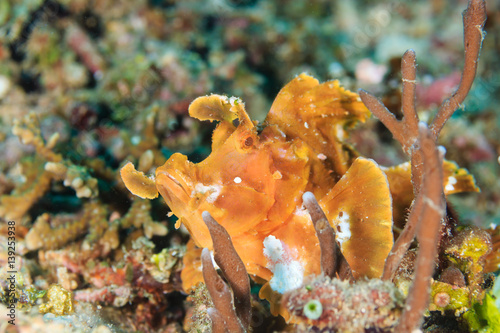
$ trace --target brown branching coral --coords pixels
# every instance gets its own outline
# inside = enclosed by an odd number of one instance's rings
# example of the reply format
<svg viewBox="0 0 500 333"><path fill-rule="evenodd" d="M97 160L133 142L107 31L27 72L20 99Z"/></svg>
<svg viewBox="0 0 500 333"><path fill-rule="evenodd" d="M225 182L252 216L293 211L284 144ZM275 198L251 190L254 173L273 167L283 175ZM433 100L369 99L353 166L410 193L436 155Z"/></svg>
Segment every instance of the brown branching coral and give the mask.
<svg viewBox="0 0 500 333"><path fill-rule="evenodd" d="M416 276L408 298L407 306L398 328L402 331L411 331L419 326L423 312L428 304L428 299L430 282L434 269L434 261L437 251L438 234L445 209L444 198L442 186L442 162L435 145L440 131L447 120L460 105L468 94L476 73L477 63L483 37L483 28L486 17L484 0L471 0L464 14L465 67L460 85L452 97L443 102L435 118L428 129L427 125L418 123L418 116L415 109L416 68L415 53L412 49L405 53L402 59L403 90L402 97L402 107L403 119L399 120L384 106L382 102L365 91L360 90L360 96L365 104L384 124L401 144L404 150L410 157L411 163L413 188L416 196L405 228L395 244L386 262L383 279L391 279L414 238L416 233L420 246L416 267Z"/></svg>
<svg viewBox="0 0 500 333"><path fill-rule="evenodd" d="M404 116L400 122L377 98L360 89L360 96L365 104L384 124L391 132L396 140L400 142L404 151L411 157L413 183L415 187L415 192L418 192L420 184L419 180L422 175L421 161L423 157L412 148L418 137L418 117L415 109L416 85L416 69L415 54L414 50L409 50L403 55L401 69L403 80L402 105L401 110ZM486 11L484 1L480 0L469 1L468 9L463 13L464 28L465 62L461 82L454 94L441 105L435 118L430 125L432 136L436 142L440 132L445 123L460 106L469 92L475 77L479 55L483 38L483 27L486 20Z"/></svg>
<svg viewBox="0 0 500 333"><path fill-rule="evenodd" d="M207 212L203 212L203 219L208 227L213 241L215 262L218 264L232 289L233 296L225 283L218 275L213 265L210 251L206 248L202 251L203 274L207 287L214 303L215 308L208 311L211 318L214 332L246 332L250 324L251 314L250 291L250 284L247 272L245 266L235 250L228 232Z"/></svg>
<svg viewBox="0 0 500 333"><path fill-rule="evenodd" d="M218 275L215 269L211 263L212 259L209 250L205 248L202 252L203 272L206 285L215 307L207 311L211 319L213 331L218 333L221 332L226 332L226 326L229 332L244 332L244 330L240 323L236 314L230 289Z"/></svg>
<svg viewBox="0 0 500 333"><path fill-rule="evenodd" d="M437 246L441 222L445 213L445 203L442 185L442 157L436 146L426 125L420 122L419 127L420 136L419 143L423 158L423 173L424 173L421 190L417 196L411 214L419 214L420 220L417 229L417 238L420 246L416 262L415 280L410 290L404 312L396 331L411 331L420 326L423 314L429 302L428 296L432 275L434 271L434 261L438 250Z"/></svg>
<svg viewBox="0 0 500 333"><path fill-rule="evenodd" d="M116 248L120 245L118 233L120 229L126 229L133 226L137 229L141 228L148 239L156 235L161 236L166 235L168 231L165 225L152 219L149 213L151 209L151 202L136 198L133 202L128 212L121 218L108 222L108 208L99 201L95 200L85 204L82 212L77 215L52 215L45 213L39 216L26 236L26 245L29 250L46 249L57 249L76 239L85 234L87 234L84 241L83 248L90 248L96 244L100 245L104 253Z"/></svg>
<svg viewBox="0 0 500 333"><path fill-rule="evenodd" d="M303 196L303 202L309 213L313 222L319 241L321 252L321 270L324 275L332 278L338 275L340 279L345 280L343 279L353 280L352 272L349 265L340 251L335 240L335 231L330 225L323 211L319 205L313 193L307 191Z"/></svg>
<svg viewBox="0 0 500 333"><path fill-rule="evenodd" d="M467 96L475 79L480 50L485 33L483 29L486 21L486 5L484 0L471 0L463 14L464 34L464 52L465 58L463 70L459 87L455 91L450 98L446 99L441 105L436 116L429 127L432 133L434 140L437 140L440 132L447 121L461 105Z"/></svg>
<svg viewBox="0 0 500 333"><path fill-rule="evenodd" d="M322 273L331 278L334 277L337 271L338 262L337 245L335 239L335 231L330 225L323 211L319 205L313 193L307 191L303 196L303 202L310 214L319 240L321 252L321 267Z"/></svg>

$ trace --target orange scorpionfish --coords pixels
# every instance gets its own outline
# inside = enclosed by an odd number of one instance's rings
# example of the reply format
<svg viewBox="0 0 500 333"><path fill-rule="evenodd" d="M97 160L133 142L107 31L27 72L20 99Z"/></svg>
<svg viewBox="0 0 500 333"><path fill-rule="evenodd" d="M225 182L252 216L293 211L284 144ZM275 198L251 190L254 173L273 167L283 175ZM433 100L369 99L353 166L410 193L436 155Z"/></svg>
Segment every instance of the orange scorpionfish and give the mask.
<svg viewBox="0 0 500 333"><path fill-rule="evenodd" d="M202 162L195 164L179 153L173 154L164 165L156 169L155 179L148 178L129 163L122 168L121 175L126 187L137 196L151 199L161 195L178 219L177 227L184 223L192 238L184 261L186 265L182 274L185 291L203 280L196 247L213 249L210 234L201 216L203 211L208 211L229 233L235 248L251 276L260 282L267 281L266 288L277 294L299 287L307 275L320 274L320 246L310 217L302 204L302 195L308 190L314 194L336 233L336 239L345 258L351 267L354 278L379 278L393 243L393 197L398 206L408 207L412 199L412 188L408 163L384 170L372 160L361 157L344 142L348 129L368 118L370 114L357 95L339 86L338 80L320 83L310 75L302 74L291 81L279 93L261 127L249 118L242 102L238 98L215 95L200 97L193 101L189 108L190 115L201 120L219 121L212 138L212 153ZM472 177L452 163L445 162L445 194L477 189Z"/></svg>

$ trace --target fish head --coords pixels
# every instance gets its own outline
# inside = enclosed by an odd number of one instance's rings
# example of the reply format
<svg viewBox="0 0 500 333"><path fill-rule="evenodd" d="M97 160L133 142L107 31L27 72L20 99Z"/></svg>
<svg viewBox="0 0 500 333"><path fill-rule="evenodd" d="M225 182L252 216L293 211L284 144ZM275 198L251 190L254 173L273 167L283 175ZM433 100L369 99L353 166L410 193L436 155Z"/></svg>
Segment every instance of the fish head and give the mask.
<svg viewBox="0 0 500 333"><path fill-rule="evenodd" d="M234 237L250 231L260 222L266 219L267 213L274 202L275 183L272 172L272 159L268 147L262 144L254 124L248 117L242 105L237 103L230 103L226 96L212 95L198 98L190 105L190 115L202 120L216 120L220 121L212 136L212 152L207 158L199 163L191 163L186 156L178 153L171 156L165 164L156 170L156 187L172 211L179 218L178 227L182 223L187 227L197 246L212 248L211 237L200 213L207 211Z"/></svg>

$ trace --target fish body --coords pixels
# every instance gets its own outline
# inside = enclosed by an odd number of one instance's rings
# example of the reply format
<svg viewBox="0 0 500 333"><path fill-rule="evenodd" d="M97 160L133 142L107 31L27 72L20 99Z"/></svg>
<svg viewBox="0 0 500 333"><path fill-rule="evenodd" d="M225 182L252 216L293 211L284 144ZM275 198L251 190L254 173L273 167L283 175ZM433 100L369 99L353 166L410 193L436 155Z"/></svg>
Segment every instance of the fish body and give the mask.
<svg viewBox="0 0 500 333"><path fill-rule="evenodd" d="M370 115L357 95L340 87L337 81L321 83L306 74L301 74L283 88L273 104L263 126L258 126L249 118L240 99L217 95L204 96L193 101L189 108L190 115L201 120L219 121L212 137L212 153L200 163L192 163L183 154L173 154L164 165L157 168L154 181L142 181L143 186L134 186L133 167L126 166L122 176L128 188L139 196L153 197L156 192L163 197L171 210L187 228L195 245L200 248L213 248L209 232L200 214L207 210L229 233L236 250L245 264L248 272L257 279L271 282L279 292L299 286L305 276L320 273L320 248L311 219L302 204L302 194L309 190L315 195L337 233L337 241L355 276L379 277L382 272L384 261L393 244L391 197L386 176L374 161L360 157L344 143L347 130ZM195 284L202 276L186 269L184 276L192 277L183 282L186 289Z"/></svg>

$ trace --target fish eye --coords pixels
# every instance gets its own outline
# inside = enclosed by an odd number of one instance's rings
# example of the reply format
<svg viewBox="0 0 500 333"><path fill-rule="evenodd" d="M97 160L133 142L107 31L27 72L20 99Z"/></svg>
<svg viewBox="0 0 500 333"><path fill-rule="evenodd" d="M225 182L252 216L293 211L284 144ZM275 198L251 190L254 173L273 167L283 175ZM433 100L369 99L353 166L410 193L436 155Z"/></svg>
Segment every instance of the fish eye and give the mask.
<svg viewBox="0 0 500 333"><path fill-rule="evenodd" d="M250 136L248 137L244 140L244 146L248 148L252 146L254 141L252 137Z"/></svg>
<svg viewBox="0 0 500 333"><path fill-rule="evenodd" d="M245 131L239 134L238 138L236 142L237 148L238 149L242 151L248 151L252 149L258 143L258 139L254 132L250 131Z"/></svg>

